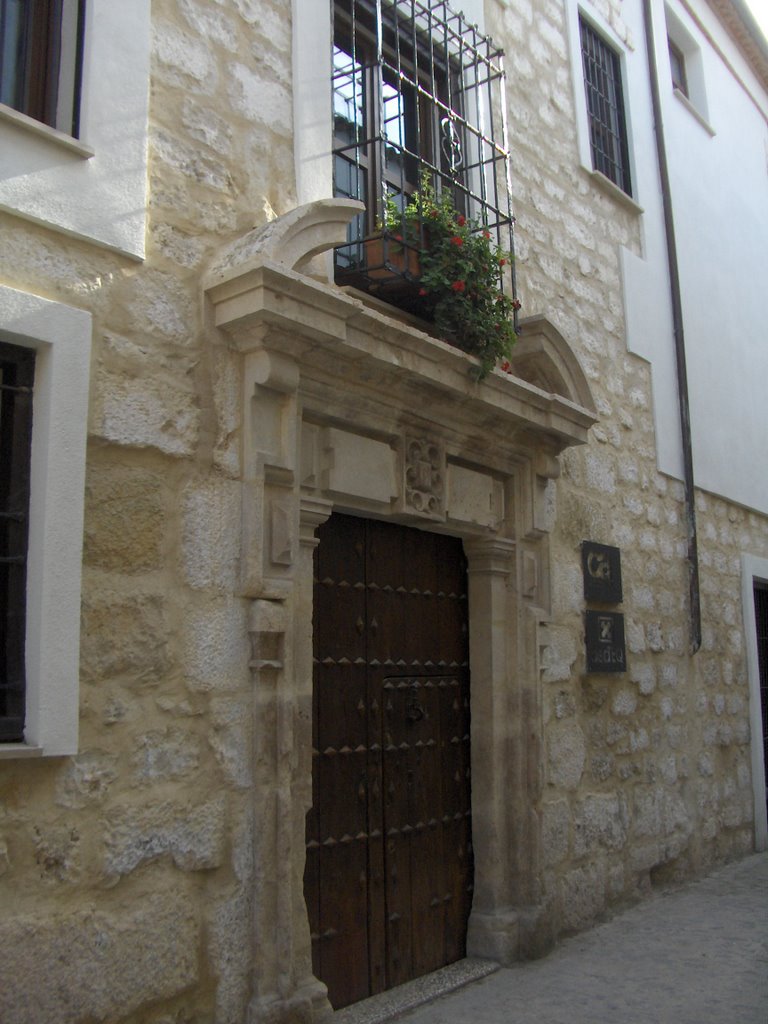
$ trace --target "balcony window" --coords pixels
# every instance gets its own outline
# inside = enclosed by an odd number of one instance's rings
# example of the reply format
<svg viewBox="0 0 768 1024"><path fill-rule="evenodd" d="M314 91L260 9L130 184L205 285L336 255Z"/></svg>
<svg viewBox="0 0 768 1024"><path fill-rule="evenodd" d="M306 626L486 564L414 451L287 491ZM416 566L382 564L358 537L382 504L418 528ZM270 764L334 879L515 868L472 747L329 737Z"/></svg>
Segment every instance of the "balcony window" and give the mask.
<svg viewBox="0 0 768 1024"><path fill-rule="evenodd" d="M332 71L334 194L361 200L367 208L350 227L347 244L335 250L336 283L355 286L428 319L430 310L418 299L418 250L429 242L423 229L405 239L391 210L402 210L425 182L435 196L449 195L458 213L477 224L503 250L512 252L512 239L502 53L486 37L443 2L424 0L335 0ZM498 287L514 289L509 272Z"/></svg>

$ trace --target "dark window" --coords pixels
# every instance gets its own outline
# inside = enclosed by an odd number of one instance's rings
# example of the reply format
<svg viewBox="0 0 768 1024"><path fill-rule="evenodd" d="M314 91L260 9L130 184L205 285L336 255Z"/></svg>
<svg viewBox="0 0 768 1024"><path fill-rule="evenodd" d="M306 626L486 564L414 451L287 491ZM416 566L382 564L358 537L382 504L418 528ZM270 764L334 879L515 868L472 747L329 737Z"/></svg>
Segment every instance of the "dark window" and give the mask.
<svg viewBox="0 0 768 1024"><path fill-rule="evenodd" d="M593 168L602 173L626 193L631 195L631 186L627 135L620 61L619 56L588 23L580 18L580 31Z"/></svg>
<svg viewBox="0 0 768 1024"><path fill-rule="evenodd" d="M0 342L0 667L0 741L18 741L23 740L25 684L25 633L26 575L33 392L35 351Z"/></svg>
<svg viewBox="0 0 768 1024"><path fill-rule="evenodd" d="M431 188L440 194L449 189L455 207L489 231L503 250L512 250L502 55L492 42L441 0L335 0L332 83L334 195L362 200L367 210L349 227L349 243L335 250L337 281L362 287L407 308L407 301L383 293L380 271L372 268L363 240L382 233L386 199L393 199L400 208L427 174ZM386 253L387 239L384 231L384 264L391 269Z"/></svg>
<svg viewBox="0 0 768 1024"><path fill-rule="evenodd" d="M78 136L79 90L85 0L0 0L0 102L5 104L37 120L74 136Z"/></svg>
<svg viewBox="0 0 768 1024"><path fill-rule="evenodd" d="M754 587L754 596L759 677L760 699L763 730L763 751L765 776L768 783L768 585L764 582L755 582ZM768 791L765 796L768 800Z"/></svg>
<svg viewBox="0 0 768 1024"><path fill-rule="evenodd" d="M685 63L685 57L682 51L670 38L668 44L671 72L673 86L681 92L687 97L689 96Z"/></svg>

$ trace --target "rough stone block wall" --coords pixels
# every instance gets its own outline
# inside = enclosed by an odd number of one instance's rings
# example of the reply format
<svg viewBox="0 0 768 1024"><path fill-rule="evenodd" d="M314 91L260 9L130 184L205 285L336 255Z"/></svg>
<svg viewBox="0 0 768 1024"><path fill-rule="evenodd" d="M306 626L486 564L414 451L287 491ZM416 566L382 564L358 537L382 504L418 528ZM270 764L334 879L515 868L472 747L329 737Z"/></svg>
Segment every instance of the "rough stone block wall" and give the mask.
<svg viewBox="0 0 768 1024"><path fill-rule="evenodd" d="M142 264L0 212L1 282L89 310L94 318L82 605L80 754L51 760L0 761L0 945L0 1019L6 1024L77 1024L105 1020L131 1024L242 1024L259 943L274 943L274 936L253 936L252 725L246 602L237 595L240 524L239 388L235 359L204 319L199 276L221 245L295 206L291 92L291 5L289 0L153 0L148 259ZM648 365L625 350L618 247L641 248L638 216L594 188L578 164L563 5L555 0L492 0L488 27L507 52L520 289L525 313L545 313L577 351L596 396L600 418L588 447L565 454L557 487L557 526L551 538L552 598L548 624L541 629L540 673L545 744L542 788L537 800L543 838L542 892L556 933L582 927L658 879L689 876L750 849L753 834L739 556L743 550L768 558L768 520L715 498L699 494L704 641L700 654L689 658L682 487L656 471ZM624 677L585 677L579 544L587 538L622 548L629 669ZM619 2L601 10L621 32Z"/></svg>
<svg viewBox="0 0 768 1024"><path fill-rule="evenodd" d="M0 213L0 278L3 283L89 310L94 318L82 604L80 753L71 759L0 761L0 937L5 951L0 976L0 1018L6 1024L59 1024L101 1020L240 1024L245 1019L251 963L252 852L250 848L250 674L245 602L235 597L240 521L237 381L225 345L207 330L200 300L200 275L221 244L295 206L291 106L291 2L163 0L153 6L148 250L143 264Z"/></svg>
<svg viewBox="0 0 768 1024"><path fill-rule="evenodd" d="M555 932L583 928L611 907L643 892L651 883L689 877L753 849L753 796L750 765L749 697L742 616L740 553L768 555L768 523L764 517L702 493L697 493L703 634L702 650L691 658L683 484L657 472L649 365L627 351L621 297L619 246L641 255L641 217L594 183L579 161L564 4L498 0L489 7L491 35L503 42L506 54L518 279L524 313L542 313L553 321L576 350L590 382L600 418L587 448L569 449L561 458L562 474L557 483L557 524L551 543L552 619L540 632L545 759L541 806L544 890ZM585 675L583 612L585 608L579 551L585 539L621 548L628 672L620 675ZM622 19L622 3L596 2L595 8L630 49L634 43Z"/></svg>

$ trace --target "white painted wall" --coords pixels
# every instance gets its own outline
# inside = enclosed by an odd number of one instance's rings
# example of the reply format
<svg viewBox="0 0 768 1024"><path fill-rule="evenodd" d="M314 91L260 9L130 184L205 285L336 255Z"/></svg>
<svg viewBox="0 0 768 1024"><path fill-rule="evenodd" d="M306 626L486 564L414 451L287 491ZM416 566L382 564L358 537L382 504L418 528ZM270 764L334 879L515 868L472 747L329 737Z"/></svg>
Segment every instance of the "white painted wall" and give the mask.
<svg viewBox="0 0 768 1024"><path fill-rule="evenodd" d="M678 0L669 5L700 48L711 133L673 92L665 55L663 8L657 5L656 35L682 288L694 450L694 473L698 486L760 511L768 512L768 475L765 456L765 402L768 389L768 333L765 308L768 283L768 95L704 2L694 5L702 22L698 25Z"/></svg>
<svg viewBox="0 0 768 1024"><path fill-rule="evenodd" d="M0 207L12 213L142 259L145 249L147 169L147 139L150 38L150 0L130 0L130 4L109 0L91 0L87 5L79 142L0 104Z"/></svg>
<svg viewBox="0 0 768 1024"><path fill-rule="evenodd" d="M704 0L687 3L669 0L670 24L683 29L694 50L687 55L697 108L673 91L667 49L667 19L664 0L653 0L654 37L662 102L662 116L669 164L681 285L691 412L695 482L699 487L760 511L768 512L768 474L764 469L764 394L768 377L768 342L764 304L768 262L768 95ZM583 1L583 11L622 55L633 173L633 198L638 205L644 247L642 258L627 250L621 251L628 348L651 363L658 466L663 472L682 478L682 463L676 371L662 203L657 162L641 0L626 2L622 14L631 32L621 41L588 0ZM568 6L573 83L582 163L591 168L578 31L578 4L572 1Z"/></svg>

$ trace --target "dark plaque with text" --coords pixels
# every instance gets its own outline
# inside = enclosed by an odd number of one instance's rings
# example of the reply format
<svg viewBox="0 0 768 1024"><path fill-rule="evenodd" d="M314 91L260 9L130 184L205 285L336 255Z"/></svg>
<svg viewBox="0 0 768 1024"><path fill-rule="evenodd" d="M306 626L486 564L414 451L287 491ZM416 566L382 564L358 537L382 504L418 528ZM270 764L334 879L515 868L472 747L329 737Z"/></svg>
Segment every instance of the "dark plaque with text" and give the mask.
<svg viewBox="0 0 768 1024"><path fill-rule="evenodd" d="M584 586L584 596L586 600L610 604L620 603L623 597L622 592L620 549L616 547L585 541L582 544L582 562Z"/></svg>
<svg viewBox="0 0 768 1024"><path fill-rule="evenodd" d="M586 673L614 673L626 671L626 657L624 627L624 617L622 613L587 610L586 615Z"/></svg>

